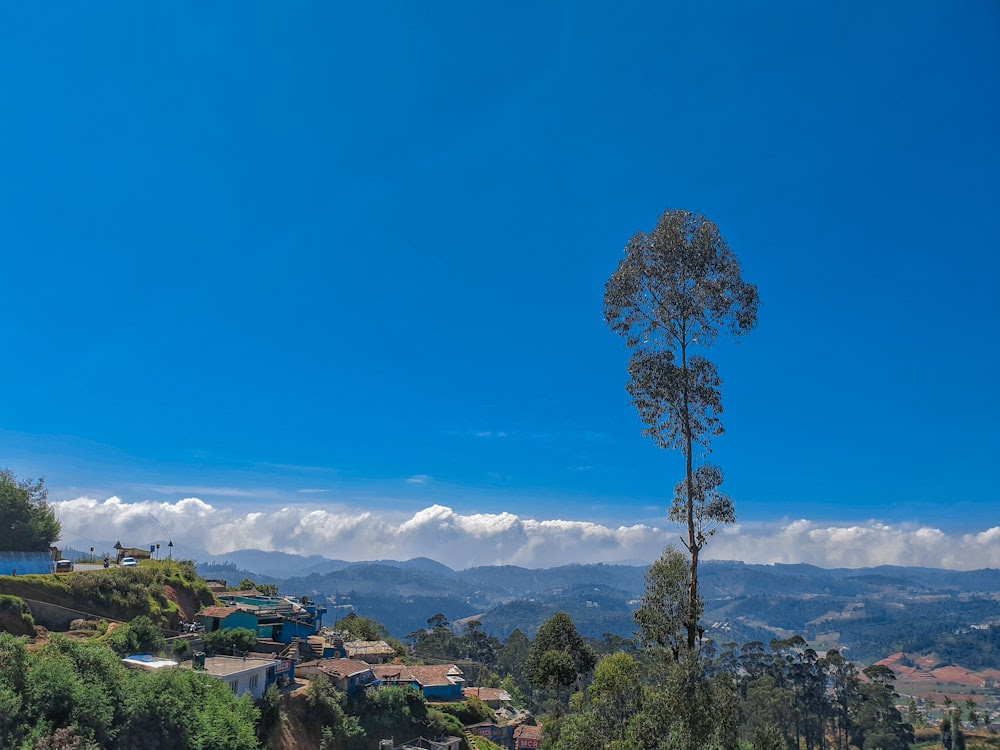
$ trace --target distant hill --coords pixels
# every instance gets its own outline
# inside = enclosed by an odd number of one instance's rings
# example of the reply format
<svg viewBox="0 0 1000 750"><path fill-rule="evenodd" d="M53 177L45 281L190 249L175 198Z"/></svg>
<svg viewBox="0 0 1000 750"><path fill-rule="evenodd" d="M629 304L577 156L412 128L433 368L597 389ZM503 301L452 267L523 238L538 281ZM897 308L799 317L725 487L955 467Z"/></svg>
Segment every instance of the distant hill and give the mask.
<svg viewBox="0 0 1000 750"><path fill-rule="evenodd" d="M990 657L987 626L1000 623L1000 570L956 571L929 568L892 566L826 569L804 564L760 565L729 561L704 561L700 576L709 636L717 640L743 642L800 634L819 650L842 648L856 661L874 661L894 653L947 653L952 661L961 658L948 646L955 643L972 667ZM427 558L399 561L349 562L247 550L223 556L248 566L240 575L264 582L278 582L282 591L327 599L332 620L353 610L386 624L393 636L402 637L426 625L426 619L440 612L453 622L477 615L485 631L504 638L515 626L531 636L542 622L557 611L567 611L582 634L600 640L606 632L625 638L634 636L632 614L644 590L646 566L585 564L535 570L512 565L475 567L457 571ZM199 572L212 569L199 563ZM292 568L294 575L281 574Z"/></svg>

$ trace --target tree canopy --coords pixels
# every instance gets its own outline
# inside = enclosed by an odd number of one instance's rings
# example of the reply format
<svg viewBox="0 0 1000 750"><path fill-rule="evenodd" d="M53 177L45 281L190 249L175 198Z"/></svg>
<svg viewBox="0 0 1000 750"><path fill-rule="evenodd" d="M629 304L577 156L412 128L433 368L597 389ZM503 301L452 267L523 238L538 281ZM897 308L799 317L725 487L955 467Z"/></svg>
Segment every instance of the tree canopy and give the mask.
<svg viewBox="0 0 1000 750"><path fill-rule="evenodd" d="M544 622L538 631L527 654L525 672L529 682L537 686L557 689L567 687L594 668L595 656L575 627L571 619L566 613L558 612Z"/></svg>
<svg viewBox="0 0 1000 750"><path fill-rule="evenodd" d="M18 480L10 470L0 468L0 535L0 550L29 552L47 551L50 545L60 537L61 526L47 500L47 491L44 486L44 480Z"/></svg>

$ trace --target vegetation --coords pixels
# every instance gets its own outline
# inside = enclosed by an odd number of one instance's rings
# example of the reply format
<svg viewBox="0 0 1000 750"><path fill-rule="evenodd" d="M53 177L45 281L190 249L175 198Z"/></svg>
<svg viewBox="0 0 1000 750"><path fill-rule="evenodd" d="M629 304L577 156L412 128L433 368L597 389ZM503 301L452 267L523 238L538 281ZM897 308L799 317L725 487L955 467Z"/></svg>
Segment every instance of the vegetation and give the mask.
<svg viewBox="0 0 1000 750"><path fill-rule="evenodd" d="M557 613L542 625L528 651L523 670L529 683L538 688L544 688L560 692L586 677L594 667L595 657L592 651L578 633L569 617L564 613Z"/></svg>
<svg viewBox="0 0 1000 750"><path fill-rule="evenodd" d="M472 736L472 746L474 750L504 750L500 746L483 737L477 736Z"/></svg>
<svg viewBox="0 0 1000 750"><path fill-rule="evenodd" d="M231 628L207 632L201 635L207 652L220 654L235 653L245 653L251 650L257 639L256 631L245 628Z"/></svg>
<svg viewBox="0 0 1000 750"><path fill-rule="evenodd" d="M697 352L712 345L723 329L740 336L755 327L758 302L757 287L742 281L739 263L714 224L701 216L680 210L669 210L662 214L651 234L639 232L630 239L618 267L607 283L604 296L604 317L610 328L623 337L630 351L628 391L645 427L644 433L663 448L680 448L686 463L684 479L676 485L670 520L686 523L690 573L686 608L682 609L687 648L695 649L699 631L698 562L701 551L718 523L733 523L735 516L731 500L718 489L722 482L722 471L711 465L694 466L695 448L707 451L712 437L722 434L720 379L713 363Z"/></svg>
<svg viewBox="0 0 1000 750"><path fill-rule="evenodd" d="M363 641L375 641L383 639L389 635L388 630L382 625L370 617L364 617L352 612L335 622L334 629L345 634L354 640Z"/></svg>
<svg viewBox="0 0 1000 750"><path fill-rule="evenodd" d="M245 591L255 590L266 596L274 597L278 595L278 588L277 584L269 583L257 583L248 578L241 579L238 590Z"/></svg>
<svg viewBox="0 0 1000 750"><path fill-rule="evenodd" d="M53 510L47 502L47 494L43 479L33 480L18 480L10 470L0 468L0 520L0 551L48 551L50 545L60 537L61 528Z"/></svg>
<svg viewBox="0 0 1000 750"><path fill-rule="evenodd" d="M34 635L34 621L29 609L23 599L15 596L0 595L0 631L5 631L17 635Z"/></svg>
<svg viewBox="0 0 1000 750"><path fill-rule="evenodd" d="M444 713L449 714L457 718L462 725L469 725L492 720L493 714L489 707L482 701L474 697L470 697L461 702L437 704L436 708Z"/></svg>
<svg viewBox="0 0 1000 750"><path fill-rule="evenodd" d="M415 657L422 660L467 660L489 666L495 663L501 644L497 638L487 635L482 629L481 623L477 620L468 621L465 625L461 637L455 634L444 614L438 613L427 619L428 628L411 632L407 637L412 652Z"/></svg>
<svg viewBox="0 0 1000 750"><path fill-rule="evenodd" d="M0 577L0 593L38 600L127 622L140 615L147 615L158 627L168 627L180 619L180 611L177 604L168 597L166 587L189 596L201 606L214 603L214 597L203 580L195 573L193 564L187 561L146 561L141 567L87 571L64 576L34 575L11 577Z"/></svg>
<svg viewBox="0 0 1000 750"><path fill-rule="evenodd" d="M117 657L102 645L78 643L55 634L49 644L34 652L28 651L25 640L0 632L0 747L73 748L149 749L187 747L209 750L232 750L257 747L254 728L260 714L247 698L237 699L225 683L190 670L163 670L151 673L125 668Z"/></svg>
<svg viewBox="0 0 1000 750"><path fill-rule="evenodd" d="M140 615L127 624L119 625L109 632L105 638L107 645L119 655L123 656L147 653L152 654L159 654L166 648L166 640L161 630L148 616Z"/></svg>

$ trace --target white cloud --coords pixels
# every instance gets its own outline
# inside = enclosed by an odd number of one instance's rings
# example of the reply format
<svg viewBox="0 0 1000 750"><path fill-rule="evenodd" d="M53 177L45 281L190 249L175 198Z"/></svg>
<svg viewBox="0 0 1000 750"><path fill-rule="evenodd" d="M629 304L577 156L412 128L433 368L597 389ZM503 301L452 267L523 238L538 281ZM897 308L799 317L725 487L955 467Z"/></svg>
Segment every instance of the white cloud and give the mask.
<svg viewBox="0 0 1000 750"><path fill-rule="evenodd" d="M430 476L426 474L418 474L408 477L406 480L407 483L416 484L423 484L427 483L430 478Z"/></svg>
<svg viewBox="0 0 1000 750"><path fill-rule="evenodd" d="M443 505L433 505L412 514L378 514L359 509L296 505L280 507L255 506L252 511L232 506L215 506L193 496L175 502L125 501L116 496L103 500L83 497L52 503L63 526L63 543L68 546L121 543L136 546L165 540L151 513L169 529L179 555L188 550L222 554L247 547L354 560L427 556L456 568L509 563L533 568L572 563L654 560L667 544L677 544L678 529L637 525L613 527L587 521L523 518L510 512L461 514ZM742 560L755 563L804 562L829 567L858 567L885 564L914 565L967 569L1000 566L1000 527L964 534L950 534L934 527L884 524L875 520L856 524L824 524L803 520L725 527L711 541L703 556L710 558Z"/></svg>

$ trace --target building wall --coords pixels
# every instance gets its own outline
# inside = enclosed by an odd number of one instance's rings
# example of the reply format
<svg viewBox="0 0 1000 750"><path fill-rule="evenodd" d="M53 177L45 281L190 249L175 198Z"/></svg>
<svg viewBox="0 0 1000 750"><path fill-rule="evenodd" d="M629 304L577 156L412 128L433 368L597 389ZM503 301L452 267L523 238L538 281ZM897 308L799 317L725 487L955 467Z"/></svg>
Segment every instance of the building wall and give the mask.
<svg viewBox="0 0 1000 750"><path fill-rule="evenodd" d="M6 551L0 552L0 575L48 574L54 572L54 561L51 553L47 550L35 552L22 552Z"/></svg>
<svg viewBox="0 0 1000 750"><path fill-rule="evenodd" d="M454 699L461 699L463 696L460 684L453 684L449 685L436 685L424 686L422 690L424 697L431 699L443 699L447 700Z"/></svg>
<svg viewBox="0 0 1000 750"><path fill-rule="evenodd" d="M230 629L243 628L257 632L257 617L246 611L241 610L231 614L220 620L218 629ZM205 628L209 631L213 630L214 620L217 618L199 616L198 619Z"/></svg>
<svg viewBox="0 0 1000 750"><path fill-rule="evenodd" d="M216 676L216 678L226 683L238 697L249 692L252 699L259 700L269 685L275 681L273 666L263 665L244 672L223 676Z"/></svg>

